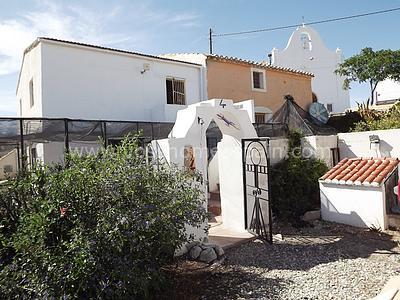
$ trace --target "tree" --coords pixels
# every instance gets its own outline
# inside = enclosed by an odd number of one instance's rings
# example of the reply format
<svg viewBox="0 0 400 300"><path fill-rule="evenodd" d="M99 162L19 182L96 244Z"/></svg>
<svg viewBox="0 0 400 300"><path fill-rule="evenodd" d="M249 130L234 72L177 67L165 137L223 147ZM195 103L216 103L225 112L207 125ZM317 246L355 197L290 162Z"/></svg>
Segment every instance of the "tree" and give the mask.
<svg viewBox="0 0 400 300"><path fill-rule="evenodd" d="M381 50L375 51L371 48L367 47L367 48L362 49L360 53L349 58L344 61L335 72L335 73L346 77L344 83L344 88L349 89L350 83L353 82L360 82L358 83L368 82L370 86L371 98L371 104L375 103L375 98L374 94L378 83L386 79L391 79L396 81L400 81L400 50Z"/></svg>

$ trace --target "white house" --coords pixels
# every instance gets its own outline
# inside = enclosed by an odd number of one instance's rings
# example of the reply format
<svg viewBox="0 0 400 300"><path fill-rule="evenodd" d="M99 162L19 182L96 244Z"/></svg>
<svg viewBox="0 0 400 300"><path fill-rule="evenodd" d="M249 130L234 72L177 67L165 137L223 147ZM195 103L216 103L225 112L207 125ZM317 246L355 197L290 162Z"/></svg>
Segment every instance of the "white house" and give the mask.
<svg viewBox="0 0 400 300"><path fill-rule="evenodd" d="M281 50L274 48L272 51L271 64L277 65L296 69L313 73L314 77L312 81L312 87L315 98L326 106L327 110L334 113L343 112L350 107L350 99L348 90L343 89L343 84L344 78L334 73L334 71L343 60L342 51L338 48L334 51L327 48L323 42L318 32L311 27L307 26L300 26L292 34L285 49Z"/></svg>
<svg viewBox="0 0 400 300"><path fill-rule="evenodd" d="M19 116L30 117L52 117L92 119L126 120L145 121L174 121L176 117L176 112L185 105L191 104L205 99L203 84L202 66L198 64L180 61L127 51L47 38L38 38L25 50L17 88L17 111Z"/></svg>
<svg viewBox="0 0 400 300"><path fill-rule="evenodd" d="M379 82L377 86L375 91L376 95L376 103L377 105L382 104L388 104L393 103L399 100L400 98L400 82L397 82L393 80L388 79L381 82Z"/></svg>
<svg viewBox="0 0 400 300"><path fill-rule="evenodd" d="M198 64L133 52L47 38L38 38L24 51L22 64L17 86L16 94L18 115L23 117L66 118L100 120L163 122L175 122L177 111L191 104L206 100L203 85L203 67ZM45 163L62 161L64 156L64 142L38 143L31 142L24 146L28 161L40 160ZM98 141L89 143L70 143L71 150L81 153L90 153L98 149ZM33 121L26 125L40 130L41 124Z"/></svg>

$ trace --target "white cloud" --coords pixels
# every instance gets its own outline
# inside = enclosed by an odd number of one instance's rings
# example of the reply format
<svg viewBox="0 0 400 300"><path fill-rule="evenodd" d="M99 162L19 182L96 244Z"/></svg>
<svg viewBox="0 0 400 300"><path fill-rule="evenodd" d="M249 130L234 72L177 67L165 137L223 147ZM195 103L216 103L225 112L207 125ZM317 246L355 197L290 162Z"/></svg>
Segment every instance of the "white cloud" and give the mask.
<svg viewBox="0 0 400 300"><path fill-rule="evenodd" d="M78 41L106 46L115 46L140 45L140 49L152 48L149 44L151 40L157 41L156 35L160 33L158 28L170 25L190 27L198 26L199 15L188 12L171 12L167 10L155 9L145 2L134 3L131 8L123 8L116 6L109 8L106 12L75 5L63 5L47 0L38 0L41 9L26 12L15 19L0 20L0 75L13 73L19 70L24 49L32 43L36 37L43 36L61 39ZM117 33L110 31L109 24L123 19L119 32L126 33ZM127 9L129 13L124 14Z"/></svg>
<svg viewBox="0 0 400 300"><path fill-rule="evenodd" d="M104 22L116 16L118 12L117 8L105 13L100 13L96 14L81 7L68 7L56 5L50 2L44 2L44 8L40 10L31 11L18 18L0 21L0 75L9 74L18 71L22 57L23 51L37 36L46 36L56 38L70 40L83 41L90 43L105 45L112 44L116 44L129 39L128 37L118 34L108 33L104 31Z"/></svg>

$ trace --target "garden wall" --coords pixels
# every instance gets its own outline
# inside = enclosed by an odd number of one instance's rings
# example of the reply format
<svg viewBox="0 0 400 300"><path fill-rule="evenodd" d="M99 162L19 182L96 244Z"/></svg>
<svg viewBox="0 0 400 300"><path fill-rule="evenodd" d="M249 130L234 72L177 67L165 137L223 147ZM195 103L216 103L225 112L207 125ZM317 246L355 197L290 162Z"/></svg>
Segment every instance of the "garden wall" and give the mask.
<svg viewBox="0 0 400 300"><path fill-rule="evenodd" d="M392 129L388 130L382 130L361 132L343 133L338 133L338 143L340 158L369 157L400 157L400 129ZM377 150L371 148L369 136L376 135L380 138L379 149Z"/></svg>
<svg viewBox="0 0 400 300"><path fill-rule="evenodd" d="M329 136L309 136L302 138L302 156L308 158L318 158L324 161L329 167L333 167L333 162L332 149L337 148L337 135L331 135ZM284 159L287 154L288 150L288 141L285 137L284 139L270 139L270 147L269 151L271 164L273 165L279 162Z"/></svg>

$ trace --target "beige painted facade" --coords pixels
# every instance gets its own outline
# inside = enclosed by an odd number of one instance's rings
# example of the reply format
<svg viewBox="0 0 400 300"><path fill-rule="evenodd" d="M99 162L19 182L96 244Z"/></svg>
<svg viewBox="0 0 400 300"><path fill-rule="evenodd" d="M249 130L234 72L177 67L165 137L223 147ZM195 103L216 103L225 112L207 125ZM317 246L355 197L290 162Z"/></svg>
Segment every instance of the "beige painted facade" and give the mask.
<svg viewBox="0 0 400 300"><path fill-rule="evenodd" d="M261 106L266 107L274 112L279 109L284 102L283 97L288 94L292 95L297 103L304 109L308 111L308 107L312 102L312 95L311 82L313 75L302 73L296 71L282 70L266 65L258 64L254 64L232 60L226 60L210 57L207 58L207 88L208 98L219 98L232 99L235 101L241 101L245 99L253 99L256 106ZM265 70L265 91L258 91L253 89L252 80L252 70Z"/></svg>

